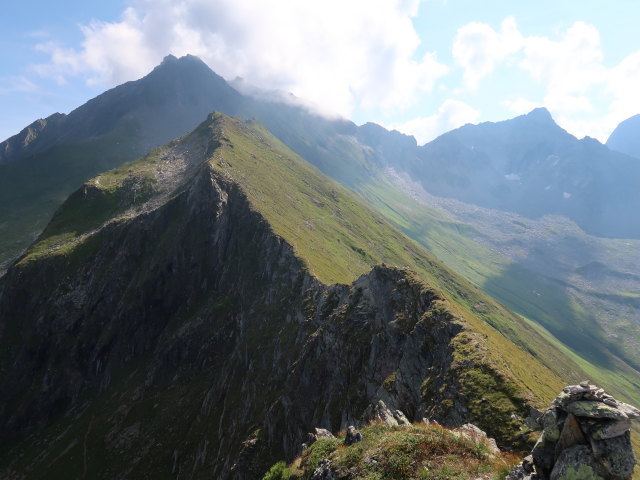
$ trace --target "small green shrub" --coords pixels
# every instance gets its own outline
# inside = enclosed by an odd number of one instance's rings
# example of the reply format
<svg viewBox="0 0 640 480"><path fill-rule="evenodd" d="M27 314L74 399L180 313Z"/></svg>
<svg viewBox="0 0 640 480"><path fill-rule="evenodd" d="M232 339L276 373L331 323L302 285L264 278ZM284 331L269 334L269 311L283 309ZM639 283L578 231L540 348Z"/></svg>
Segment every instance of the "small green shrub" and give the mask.
<svg viewBox="0 0 640 480"><path fill-rule="evenodd" d="M333 452L342 444L343 440L338 438L331 439L320 439L315 442L304 452L303 456L302 465L305 471L304 478L306 479L310 479L321 460L328 457Z"/></svg>
<svg viewBox="0 0 640 480"><path fill-rule="evenodd" d="M283 480L284 478L283 473L287 468L286 462L280 461L272 466L268 472L267 472L263 478L263 480Z"/></svg>
<svg viewBox="0 0 640 480"><path fill-rule="evenodd" d="M287 467L286 462L280 461L272 466L270 469L265 475L262 480L293 480L299 478L297 474Z"/></svg>

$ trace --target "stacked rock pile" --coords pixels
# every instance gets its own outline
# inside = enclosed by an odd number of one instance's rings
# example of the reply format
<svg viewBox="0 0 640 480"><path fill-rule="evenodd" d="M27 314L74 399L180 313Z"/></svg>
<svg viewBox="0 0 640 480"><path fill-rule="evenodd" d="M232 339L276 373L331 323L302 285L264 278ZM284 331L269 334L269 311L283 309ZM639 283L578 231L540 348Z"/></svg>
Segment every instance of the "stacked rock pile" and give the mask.
<svg viewBox="0 0 640 480"><path fill-rule="evenodd" d="M539 419L543 431L530 455L509 474L507 480L626 480L631 478L636 460L633 453L630 438L631 420L640 417L640 410L617 400L603 390L586 381L579 384L565 387L553 404Z"/></svg>

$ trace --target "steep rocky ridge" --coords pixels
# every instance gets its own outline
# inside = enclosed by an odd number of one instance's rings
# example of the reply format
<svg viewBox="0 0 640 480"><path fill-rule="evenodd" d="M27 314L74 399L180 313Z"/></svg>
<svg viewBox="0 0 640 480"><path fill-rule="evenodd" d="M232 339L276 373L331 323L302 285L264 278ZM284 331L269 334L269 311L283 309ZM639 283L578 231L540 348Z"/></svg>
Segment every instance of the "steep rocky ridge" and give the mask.
<svg viewBox="0 0 640 480"><path fill-rule="evenodd" d="M8 139L0 144L0 272L32 242L46 225L56 208L87 179L143 155L151 148L161 145L192 130L214 109L235 115L247 100L196 57L186 56L179 59L169 56L145 77L116 87L90 100L67 115L56 113L45 119L38 120L17 135Z"/></svg>
<svg viewBox="0 0 640 480"><path fill-rule="evenodd" d="M625 325L637 318L636 293L632 282L615 283L621 294L612 296L593 274L593 269L580 269L595 278L586 301L576 300L564 283L574 283L576 275L559 279L542 276L531 264L537 257L530 254L524 262L482 244L488 235L494 239L495 228L487 233L479 225L449 217L412 199L385 176L387 166L418 165L422 161L414 139L369 123L360 127L346 121L321 118L298 106L241 96L195 57L169 58L149 76L116 89L82 109L88 124L90 115L116 126L108 132L75 143L66 135L64 142L41 152L0 166L0 271L27 246L44 227L57 206L86 179L141 154L143 146L137 137L144 128L154 129L153 122L167 127L174 124L183 130L168 130L163 142L192 128L213 108L246 117L256 117L268 126L277 136L321 170L358 192L398 228L430 250L448 265L525 317L551 330L565 345L542 330L546 340L529 332L537 326L522 328L522 320L480 296L459 297L457 291L467 291L468 285L457 276L434 272L429 262L406 252L421 252L413 243L396 250L390 263L424 269L422 273L458 301L495 326L509 338L533 352L562 377L576 381L588 376L621 397L638 404L639 374L632 366L637 337L611 342L610 326L630 332ZM262 209L272 225L279 225L278 232L304 257L313 259L313 273L327 282L349 282L391 253L389 246L401 240L394 232L386 234L391 240L373 232L365 241L354 237L346 227L335 237L332 228L339 218L331 213L336 210L330 186L319 195L308 189L307 196L323 204L296 202L304 221L291 222L284 209ZM285 188L262 192L257 181L253 203L260 206L265 195L278 195L278 203L290 203ZM571 140L541 111L538 120L550 127L548 132ZM381 222L378 216L368 216L362 221L356 211L349 221L358 223L358 228L365 232L367 222ZM95 114L93 109L101 104L114 112L113 119ZM573 361L558 360L554 348L570 355ZM556 254L543 243L541 253L545 258ZM147 192L150 185L144 180L136 187ZM45 242L61 242L65 239L52 235ZM227 171L231 175L250 176L250 172ZM562 265L565 257L544 264ZM142 117L149 125L133 125ZM115 209L113 202L107 205L107 215ZM135 92L136 96L120 96L120 92ZM598 244L599 258L607 252ZM634 254L632 247L626 247L626 256ZM325 237L342 239L326 243ZM181 121L188 116L191 127ZM586 267L593 260L579 262ZM501 226L511 226L508 218ZM547 142L545 134L537 139ZM138 113L146 105L145 115ZM564 237L554 229L564 244ZM633 354L617 357L626 351Z"/></svg>
<svg viewBox="0 0 640 480"><path fill-rule="evenodd" d="M532 405L541 405L560 386L560 380L534 358L511 343L454 298L472 300L481 317L500 325L501 308L452 274L366 208L355 197L305 163L258 126L214 115L193 133L144 158L89 181L65 203L37 241L2 279L0 298L0 388L3 478L55 478L60 475L105 478L177 476L255 478L278 458L293 458L305 432L318 425L336 430L358 420L368 405L381 399L415 419L426 415L451 426L474 420L505 446L521 446L529 440L523 422ZM402 268L378 266L349 285L322 283L322 279L352 276L383 260L417 267L422 278ZM313 254L318 245L306 241L315 236L338 254L330 265L322 262L327 253ZM521 335L538 335L514 322ZM354 259L341 266L346 251L354 252ZM285 204L277 194L289 196Z"/></svg>

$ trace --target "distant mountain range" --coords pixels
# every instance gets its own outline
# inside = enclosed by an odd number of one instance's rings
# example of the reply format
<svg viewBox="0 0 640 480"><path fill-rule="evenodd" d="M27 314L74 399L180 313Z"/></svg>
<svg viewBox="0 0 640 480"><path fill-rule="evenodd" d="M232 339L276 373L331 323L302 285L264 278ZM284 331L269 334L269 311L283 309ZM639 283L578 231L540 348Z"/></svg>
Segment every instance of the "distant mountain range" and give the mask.
<svg viewBox="0 0 640 480"><path fill-rule="evenodd" d="M573 220L587 232L606 237L640 238L640 222L633 221L634 214L640 206L640 191L637 187L637 181L640 177L640 164L638 160L612 151L592 138L577 139L559 127L546 109L539 108L526 115L502 122L467 125L445 134L415 151L414 156L400 157L394 167L406 172L421 182L426 190L435 195L452 198L489 208L513 212L531 218L552 214L562 215Z"/></svg>

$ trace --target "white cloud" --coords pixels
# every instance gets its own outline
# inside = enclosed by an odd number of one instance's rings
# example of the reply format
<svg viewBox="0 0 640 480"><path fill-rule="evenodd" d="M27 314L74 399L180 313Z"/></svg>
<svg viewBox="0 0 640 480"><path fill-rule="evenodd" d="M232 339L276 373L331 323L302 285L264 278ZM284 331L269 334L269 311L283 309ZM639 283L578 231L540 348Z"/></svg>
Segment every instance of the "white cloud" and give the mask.
<svg viewBox="0 0 640 480"><path fill-rule="evenodd" d="M500 32L495 31L492 27L486 24L474 22L469 23L459 29L453 44L452 52L455 63L464 69L464 77L467 88L474 90L478 88L481 79L492 72L500 62L521 49L523 40L522 36L513 17L508 17L502 22Z"/></svg>
<svg viewBox="0 0 640 480"><path fill-rule="evenodd" d="M498 28L474 21L459 28L452 45L453 63L464 73L464 89L455 90L443 80L451 66L443 65L421 42L412 22L424 0L307 0L127 0L129 4L118 22L95 22L82 26L83 43L72 49L43 36L39 49L50 56L50 62L35 67L36 71L63 83L71 76L79 76L91 84L111 86L146 75L168 52L178 56L190 53L199 56L225 78L243 77L246 83L268 90L285 90L327 112L350 116L356 110L361 119L368 109L383 118L402 118L402 109L418 104L426 92L441 96L442 108L434 114L401 124L423 141L467 121L478 121L478 112L462 101L468 93L503 105L508 111L521 115L540 105L546 106L560 125L578 136L591 135L603 141L619 122L640 111L640 51L630 54L617 65L606 65L597 28L580 21L554 36L529 36L521 32L513 16L503 20ZM492 83L486 79L499 68L511 78ZM417 52L427 52L419 58Z"/></svg>
<svg viewBox="0 0 640 480"><path fill-rule="evenodd" d="M420 41L412 22L422 0L331 0L317 1L281 0L276 2L268 0L138 0L125 10L120 21L112 23L95 22L81 28L84 38L81 49L68 49L52 43L43 44L40 49L50 54L51 62L38 67L39 73L52 76L85 75L90 83L99 83L110 86L142 76L169 53L179 56L189 53L199 56L225 78L242 77L248 82L264 88L290 91L327 109L349 116L354 107L371 107L396 108L411 105L420 93L431 90L435 82L449 70L431 52L418 59L414 58Z"/></svg>
<svg viewBox="0 0 640 480"><path fill-rule="evenodd" d="M0 95L18 93L40 93L41 91L39 87L29 79L23 76L15 76L7 78L0 79Z"/></svg>
<svg viewBox="0 0 640 480"><path fill-rule="evenodd" d="M545 86L544 103L552 113L559 124L578 137L588 135L604 142L617 124L640 111L640 94L637 87L640 81L640 52L631 53L617 65L609 68L605 63L598 28L581 22L576 22L556 41L541 37L529 37L525 40L524 57L520 66ZM598 109L594 102L594 98L605 99L606 107Z"/></svg>
<svg viewBox="0 0 640 480"><path fill-rule="evenodd" d="M518 114L526 113L537 106L546 106L559 124L578 137L589 135L605 142L608 135L619 122L640 112L640 89L636 88L640 81L640 52L631 53L617 65L610 67L605 64L598 28L580 21L576 22L554 39L542 36L525 36L519 30L514 19L510 17L503 20L499 32L486 24L472 22L460 28L453 44L453 55L456 64L464 69L464 81L467 88L473 90L479 87L481 79L489 75L500 65L528 73L530 77L544 89L539 102L530 100L517 93L501 102L509 111ZM596 103L596 99L605 104L604 108Z"/></svg>
<svg viewBox="0 0 640 480"><path fill-rule="evenodd" d="M400 124L388 126L405 134L413 135L420 145L432 140L441 134L469 123L477 123L481 113L465 103L458 100L450 99L446 99L435 114L425 117L416 118Z"/></svg>
<svg viewBox="0 0 640 480"><path fill-rule="evenodd" d="M525 114L531 112L534 108L544 106L535 102L522 97L518 97L514 99L508 99L501 102L507 109L509 111L516 115L520 115Z"/></svg>
<svg viewBox="0 0 640 480"><path fill-rule="evenodd" d="M627 56L616 66L608 71L607 76L606 89L607 93L613 97L608 117L610 122L616 125L622 121L640 112L640 50Z"/></svg>
<svg viewBox="0 0 640 480"><path fill-rule="evenodd" d="M598 29L582 22L577 22L563 34L559 41L553 41L545 37L527 37L525 41L524 56L520 66L537 80L545 83L547 91L544 102L549 109L565 116L576 113L593 112L593 105L587 93L593 86L604 82L606 72L602 63L603 57Z"/></svg>

